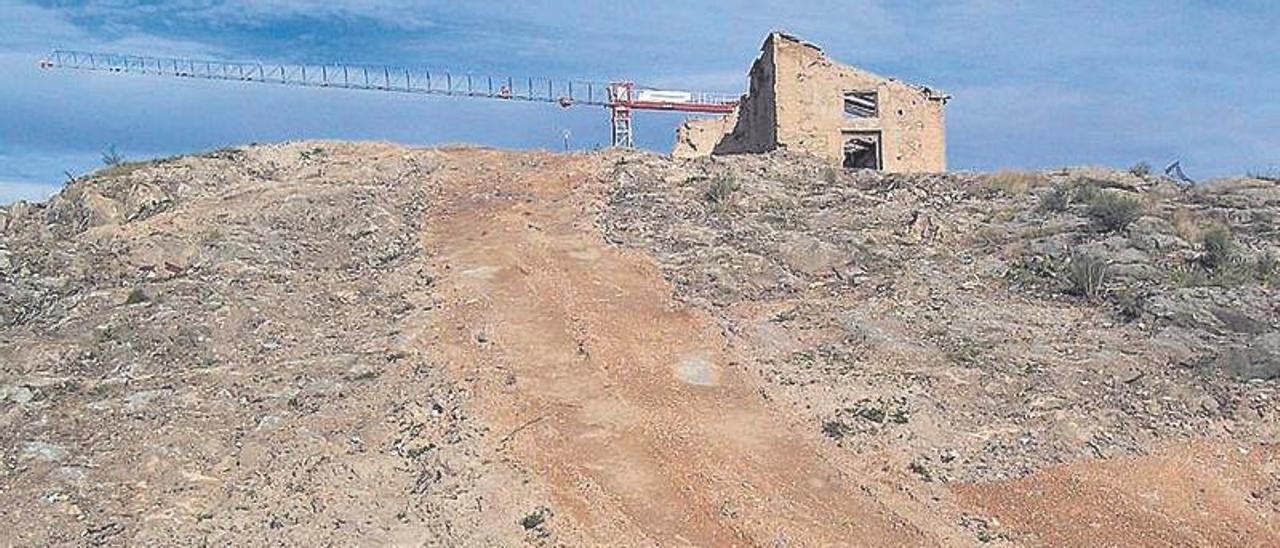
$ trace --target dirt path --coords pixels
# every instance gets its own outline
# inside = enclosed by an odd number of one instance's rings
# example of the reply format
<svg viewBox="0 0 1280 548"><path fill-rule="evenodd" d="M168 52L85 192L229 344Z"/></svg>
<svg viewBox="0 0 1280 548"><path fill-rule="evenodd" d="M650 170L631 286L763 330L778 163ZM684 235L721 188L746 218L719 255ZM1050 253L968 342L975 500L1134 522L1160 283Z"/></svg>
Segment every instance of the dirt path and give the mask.
<svg viewBox="0 0 1280 548"><path fill-rule="evenodd" d="M1267 499L1275 500L1268 475L1275 466L1275 449L1263 447L1249 448L1227 444L1202 443L1169 447L1157 455L1075 463L1053 467L1013 482L953 486L961 501L999 519L1026 544L1057 546L1095 546L1104 541L1110 545L1143 546L1274 546L1277 540L1278 516Z"/></svg>
<svg viewBox="0 0 1280 548"><path fill-rule="evenodd" d="M478 410L493 425L492 442L546 483L554 497L555 529L561 539L610 544L715 545L930 544L938 541L859 490L857 480L842 476L819 456L811 440L798 436L767 409L726 350L722 333L707 315L675 303L661 274L648 258L608 247L591 227L580 194L592 177L579 157L554 157L508 181L485 180L482 167L488 155L479 150L459 164L458 177L473 177L473 185L445 185L446 190L426 242L443 267L440 285L444 303L434 337L450 370L475 385Z"/></svg>

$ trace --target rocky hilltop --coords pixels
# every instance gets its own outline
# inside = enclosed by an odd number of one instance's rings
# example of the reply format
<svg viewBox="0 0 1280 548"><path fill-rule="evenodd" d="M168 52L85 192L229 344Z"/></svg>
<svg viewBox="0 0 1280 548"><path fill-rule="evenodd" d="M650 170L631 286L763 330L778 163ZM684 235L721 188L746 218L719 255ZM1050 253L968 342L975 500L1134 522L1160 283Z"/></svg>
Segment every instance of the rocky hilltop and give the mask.
<svg viewBox="0 0 1280 548"><path fill-rule="evenodd" d="M0 542L7 545L271 544L582 545L760 544L1263 545L1280 543L1276 394L1280 365L1280 183L1237 178L1189 186L1138 170L1068 169L1038 173L899 175L829 169L814 159L781 153L685 160L625 151L564 155L469 148L413 149L385 144L305 142L239 148L111 167L77 179L44 204L16 203L0 211Z"/></svg>

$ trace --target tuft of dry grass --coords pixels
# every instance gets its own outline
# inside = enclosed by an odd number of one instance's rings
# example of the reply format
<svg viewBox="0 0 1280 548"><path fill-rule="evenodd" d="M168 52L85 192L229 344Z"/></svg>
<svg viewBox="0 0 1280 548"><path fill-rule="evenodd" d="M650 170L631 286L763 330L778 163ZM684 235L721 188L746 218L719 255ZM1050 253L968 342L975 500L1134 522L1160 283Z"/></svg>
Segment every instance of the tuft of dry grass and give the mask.
<svg viewBox="0 0 1280 548"><path fill-rule="evenodd" d="M1103 293L1105 284L1109 274L1110 266L1104 258L1088 255L1076 255L1071 260L1067 274L1068 279L1071 284L1072 292L1087 299L1093 300Z"/></svg>
<svg viewBox="0 0 1280 548"><path fill-rule="evenodd" d="M1037 187L1046 185L1050 182L1047 177L1040 173L1034 172L1010 170L1001 170L986 177L983 182L983 186L989 190L1002 193L1011 196L1020 196Z"/></svg>

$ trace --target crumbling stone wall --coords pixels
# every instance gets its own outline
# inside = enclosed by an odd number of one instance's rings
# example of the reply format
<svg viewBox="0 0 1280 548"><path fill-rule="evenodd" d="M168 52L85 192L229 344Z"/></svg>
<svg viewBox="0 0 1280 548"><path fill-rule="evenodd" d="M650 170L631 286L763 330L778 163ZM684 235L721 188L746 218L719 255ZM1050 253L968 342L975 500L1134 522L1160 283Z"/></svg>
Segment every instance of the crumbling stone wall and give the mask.
<svg viewBox="0 0 1280 548"><path fill-rule="evenodd" d="M672 152L673 157L680 158L691 158L702 157L711 155L716 147L736 125L738 117L736 112L727 115L710 119L702 119L688 120L677 128L676 144Z"/></svg>
<svg viewBox="0 0 1280 548"><path fill-rule="evenodd" d="M816 46L777 32L770 34L751 70L749 93L744 96L735 115L722 119L689 121L678 130L674 155L687 157L714 154L752 153L784 148L809 152L835 165L842 164L845 142L853 132L879 134L883 170L893 172L933 172L946 170L944 107L947 97L942 93L833 62ZM867 118L851 118L844 114L844 93L853 91L877 93L878 116ZM718 131L722 136L714 146L708 146Z"/></svg>

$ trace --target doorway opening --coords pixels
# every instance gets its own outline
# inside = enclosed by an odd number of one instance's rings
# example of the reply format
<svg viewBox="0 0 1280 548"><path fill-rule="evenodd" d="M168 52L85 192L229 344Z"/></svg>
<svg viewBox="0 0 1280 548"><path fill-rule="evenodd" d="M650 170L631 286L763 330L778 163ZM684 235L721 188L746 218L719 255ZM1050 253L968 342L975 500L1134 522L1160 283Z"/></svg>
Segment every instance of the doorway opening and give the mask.
<svg viewBox="0 0 1280 548"><path fill-rule="evenodd" d="M879 170L883 168L881 158L881 145L880 132L844 132L843 167L851 169L870 169Z"/></svg>

